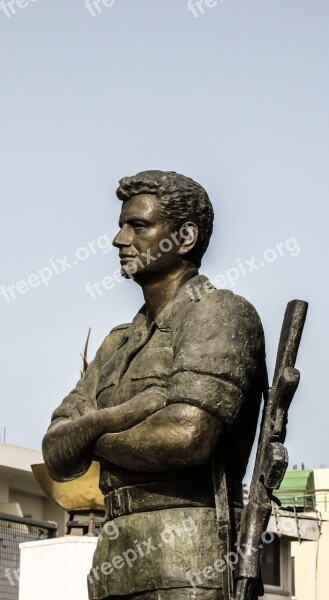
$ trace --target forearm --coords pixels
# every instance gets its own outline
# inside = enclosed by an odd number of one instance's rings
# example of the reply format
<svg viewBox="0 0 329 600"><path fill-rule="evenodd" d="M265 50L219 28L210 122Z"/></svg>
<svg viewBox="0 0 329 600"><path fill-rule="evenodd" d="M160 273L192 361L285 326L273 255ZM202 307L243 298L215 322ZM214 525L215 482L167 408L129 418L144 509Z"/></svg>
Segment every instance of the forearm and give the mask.
<svg viewBox="0 0 329 600"><path fill-rule="evenodd" d="M215 418L193 406L177 404L165 408L141 423L124 432L107 434L98 440L94 450L95 454L119 466L138 471L162 471L200 464L204 464L208 459L222 431L221 423Z"/></svg>
<svg viewBox="0 0 329 600"><path fill-rule="evenodd" d="M48 431L45 436L42 443L42 448L43 456L49 473L56 481L66 481L82 475L90 466L92 458L92 448L98 438L106 432L96 412L85 416L81 416L71 421L64 421L53 424Z"/></svg>
<svg viewBox="0 0 329 600"><path fill-rule="evenodd" d="M93 448L98 439L106 433L123 431L137 424L164 407L166 392L161 388L150 388L121 405L111 408L104 409L85 415L79 415L78 410L83 411L83 402L78 403L71 413L78 415L73 420L59 422L50 427L43 441L43 454L47 468L53 479L65 481L81 475L89 468L93 455Z"/></svg>

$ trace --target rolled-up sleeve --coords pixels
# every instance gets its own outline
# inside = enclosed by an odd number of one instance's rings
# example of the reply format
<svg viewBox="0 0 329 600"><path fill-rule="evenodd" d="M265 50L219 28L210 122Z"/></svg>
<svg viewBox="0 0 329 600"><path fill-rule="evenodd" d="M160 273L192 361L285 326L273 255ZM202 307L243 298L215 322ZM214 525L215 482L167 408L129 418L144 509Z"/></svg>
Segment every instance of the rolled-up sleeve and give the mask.
<svg viewBox="0 0 329 600"><path fill-rule="evenodd" d="M174 364L168 388L168 404L183 402L199 407L216 417L229 428L233 425L239 414L246 398L252 387L260 362L264 360L264 337L260 320L253 306L243 298L225 290L215 290L202 296L200 300L189 302L174 330Z"/></svg>

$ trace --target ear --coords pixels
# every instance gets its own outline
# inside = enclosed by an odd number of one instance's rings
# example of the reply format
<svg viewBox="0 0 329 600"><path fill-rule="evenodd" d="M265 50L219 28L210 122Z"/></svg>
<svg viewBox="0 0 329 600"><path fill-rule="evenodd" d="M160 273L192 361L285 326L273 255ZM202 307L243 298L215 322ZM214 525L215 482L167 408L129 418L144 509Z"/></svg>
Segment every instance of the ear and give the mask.
<svg viewBox="0 0 329 600"><path fill-rule="evenodd" d="M185 222L179 230L179 236L181 241L180 245L178 249L178 254L183 255L187 253L193 249L197 241L199 235L199 231L198 227L195 223L191 222Z"/></svg>

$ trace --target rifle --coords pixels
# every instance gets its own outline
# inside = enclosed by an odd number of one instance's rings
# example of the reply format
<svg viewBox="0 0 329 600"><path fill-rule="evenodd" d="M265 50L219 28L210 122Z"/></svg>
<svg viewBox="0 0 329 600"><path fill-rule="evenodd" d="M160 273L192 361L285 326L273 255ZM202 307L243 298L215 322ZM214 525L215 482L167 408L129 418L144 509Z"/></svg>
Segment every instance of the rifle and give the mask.
<svg viewBox="0 0 329 600"><path fill-rule="evenodd" d="M271 513L271 500L276 500L273 496L273 491L279 488L282 481L288 465L288 454L284 444L286 435L287 415L289 407L298 386L300 377L299 371L294 368L307 311L308 304L300 300L293 300L288 303L284 317L280 338L275 369L272 386L264 393L264 405L256 458L250 490L248 502L242 510L240 528L236 547L244 549L243 558L241 554L235 573L235 594L229 596L229 600L253 600L258 591L262 596L263 590L259 592L258 587L260 576L260 562L263 545L262 536L266 531Z"/></svg>

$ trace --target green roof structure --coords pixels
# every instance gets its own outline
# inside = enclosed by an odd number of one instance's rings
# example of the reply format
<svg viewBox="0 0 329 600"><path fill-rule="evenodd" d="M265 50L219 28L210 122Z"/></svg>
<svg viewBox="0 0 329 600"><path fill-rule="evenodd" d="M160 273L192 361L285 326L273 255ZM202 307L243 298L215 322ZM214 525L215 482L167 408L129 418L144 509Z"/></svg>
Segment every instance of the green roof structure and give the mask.
<svg viewBox="0 0 329 600"><path fill-rule="evenodd" d="M274 495L280 500L282 508L291 509L296 509L297 511L314 510L314 478L313 471L305 470L289 470L286 473L279 490L276 491Z"/></svg>

